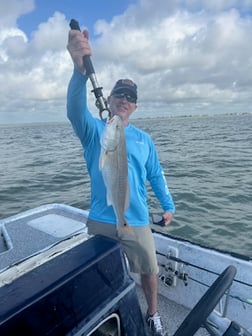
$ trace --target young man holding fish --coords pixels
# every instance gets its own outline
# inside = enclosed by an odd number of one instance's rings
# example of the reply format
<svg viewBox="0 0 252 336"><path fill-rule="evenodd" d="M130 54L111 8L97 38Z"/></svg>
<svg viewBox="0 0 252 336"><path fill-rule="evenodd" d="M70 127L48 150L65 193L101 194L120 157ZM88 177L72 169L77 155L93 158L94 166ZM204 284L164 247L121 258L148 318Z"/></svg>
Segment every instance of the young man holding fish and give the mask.
<svg viewBox="0 0 252 336"><path fill-rule="evenodd" d="M83 60L83 56L91 54L87 31L69 30L68 49L74 64L74 72L69 84L67 99L67 110L68 116L76 133L80 140L84 150L84 155L91 181L91 206L87 225L90 234L102 234L120 240L124 251L129 261L130 270L135 273L140 273L141 281L148 307L146 321L153 335L158 336L163 336L165 333L158 310L157 294L158 278L157 280L158 268L153 236L150 228L147 202L146 179L149 181L164 211L163 217L165 226L170 224L175 210L174 204L170 193L151 137L146 133L129 123L130 116L137 109L137 85L129 79L121 79L116 82L108 99L109 108L112 113L112 117L107 124L102 120L93 117L87 107L86 83L88 79L86 75ZM119 143L121 147L117 153L113 152L114 145ZM118 164L116 160L127 158ZM117 158L111 157L112 152Z"/></svg>

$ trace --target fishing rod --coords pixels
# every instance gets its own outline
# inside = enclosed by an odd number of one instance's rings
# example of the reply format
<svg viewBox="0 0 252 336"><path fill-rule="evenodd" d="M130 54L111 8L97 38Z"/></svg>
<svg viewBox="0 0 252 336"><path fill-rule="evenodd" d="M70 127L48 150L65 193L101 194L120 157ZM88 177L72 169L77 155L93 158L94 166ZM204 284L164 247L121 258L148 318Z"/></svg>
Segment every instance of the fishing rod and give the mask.
<svg viewBox="0 0 252 336"><path fill-rule="evenodd" d="M98 83L93 65L91 59L92 58L88 55L84 55L86 56L83 56L83 62L86 70L86 74L89 78L91 81L93 88L92 92L94 93L96 100L96 106L99 110L99 115L102 120L103 120L102 113L105 111L107 111L109 119L111 116L111 112L108 106L107 100L104 98L102 90L103 89ZM74 19L72 19L69 24L71 29L73 30L77 30L81 31L80 28L78 21Z"/></svg>

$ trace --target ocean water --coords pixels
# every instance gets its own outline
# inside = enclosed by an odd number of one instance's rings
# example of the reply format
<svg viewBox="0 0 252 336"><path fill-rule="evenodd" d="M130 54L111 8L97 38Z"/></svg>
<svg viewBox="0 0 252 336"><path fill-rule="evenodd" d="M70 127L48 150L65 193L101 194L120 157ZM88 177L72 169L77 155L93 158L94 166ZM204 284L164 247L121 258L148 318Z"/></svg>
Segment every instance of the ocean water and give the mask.
<svg viewBox="0 0 252 336"><path fill-rule="evenodd" d="M252 114L232 115L161 118L163 119L132 120L133 123L150 133L156 145L169 187L175 201L176 211L173 222L168 228L153 227L158 230L202 244L252 257ZM0 219L7 217L38 206L50 203L62 203L85 209L89 209L90 195L90 189L89 178L83 158L82 148L69 123L56 123L52 124L36 124L0 126ZM148 184L149 196L148 202L150 213L162 214L162 210Z"/></svg>

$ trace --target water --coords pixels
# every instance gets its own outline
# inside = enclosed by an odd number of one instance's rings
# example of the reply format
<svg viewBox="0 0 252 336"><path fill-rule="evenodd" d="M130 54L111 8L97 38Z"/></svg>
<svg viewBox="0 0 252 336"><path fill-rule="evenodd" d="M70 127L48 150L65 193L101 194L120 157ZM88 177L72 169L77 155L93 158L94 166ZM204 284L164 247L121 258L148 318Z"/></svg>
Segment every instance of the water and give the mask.
<svg viewBox="0 0 252 336"><path fill-rule="evenodd" d="M176 205L176 214L172 225L165 229L167 233L220 249L231 251L252 257L252 115L243 115L232 115L172 118L152 120L133 120L135 124L150 133L154 139L165 174ZM85 209L89 209L90 193L89 179L79 142L68 123L48 124L4 126L0 126L0 155L1 159L0 174L0 219L40 205L51 203L62 203ZM149 186L149 204L150 212L163 213Z"/></svg>

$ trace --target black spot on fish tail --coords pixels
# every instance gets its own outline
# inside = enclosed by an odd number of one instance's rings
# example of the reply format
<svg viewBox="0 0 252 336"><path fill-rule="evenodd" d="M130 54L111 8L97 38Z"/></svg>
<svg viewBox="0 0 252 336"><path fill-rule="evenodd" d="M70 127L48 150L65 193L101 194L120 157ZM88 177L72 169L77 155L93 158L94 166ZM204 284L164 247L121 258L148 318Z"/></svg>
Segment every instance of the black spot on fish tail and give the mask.
<svg viewBox="0 0 252 336"><path fill-rule="evenodd" d="M128 225L124 226L121 226L118 230L118 237L123 240L135 240L135 234L132 228Z"/></svg>

